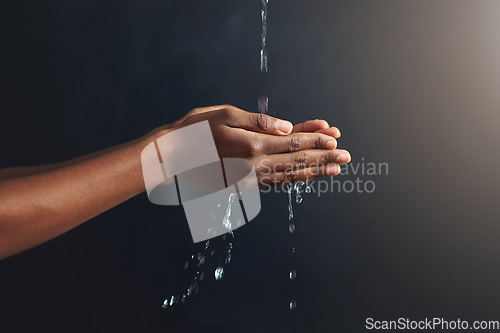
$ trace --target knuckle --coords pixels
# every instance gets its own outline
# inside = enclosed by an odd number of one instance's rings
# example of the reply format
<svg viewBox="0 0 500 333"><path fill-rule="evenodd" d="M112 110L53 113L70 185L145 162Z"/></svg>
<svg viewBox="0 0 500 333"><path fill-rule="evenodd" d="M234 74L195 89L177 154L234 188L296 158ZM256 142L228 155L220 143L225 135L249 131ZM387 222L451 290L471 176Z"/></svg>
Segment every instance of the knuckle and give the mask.
<svg viewBox="0 0 500 333"><path fill-rule="evenodd" d="M293 135L290 137L289 146L289 151L292 152L299 150L301 146L302 140L299 136L295 135Z"/></svg>
<svg viewBox="0 0 500 333"><path fill-rule="evenodd" d="M308 159L305 153L301 152L300 152L295 155L293 163L293 168L296 170L305 168L306 164Z"/></svg>
<svg viewBox="0 0 500 333"><path fill-rule="evenodd" d="M320 136L316 136L315 140L314 141L314 148L319 149L317 148L322 148L324 145L324 138Z"/></svg>
<svg viewBox="0 0 500 333"><path fill-rule="evenodd" d="M258 113L260 114L253 114L253 122L256 128L261 131L267 131L270 127L270 123L269 118L267 115Z"/></svg>
<svg viewBox="0 0 500 333"><path fill-rule="evenodd" d="M336 158L334 154L332 152L328 151L324 152L323 151L321 159L324 165L325 164L331 164L335 162L336 162Z"/></svg>
<svg viewBox="0 0 500 333"><path fill-rule="evenodd" d="M313 169L313 177L318 177L320 175L320 171L321 171L320 165L316 164Z"/></svg>
<svg viewBox="0 0 500 333"><path fill-rule="evenodd" d="M219 112L223 119L228 120L232 118L233 114L233 110L231 108L224 106Z"/></svg>
<svg viewBox="0 0 500 333"><path fill-rule="evenodd" d="M282 182L282 183L286 183L293 184L295 181L296 177L296 173L292 170L288 170L283 173Z"/></svg>
<svg viewBox="0 0 500 333"><path fill-rule="evenodd" d="M262 150L262 143L260 140L256 139L254 140L252 140L248 141L246 149L247 149L246 154L246 156L251 157L259 156L261 154Z"/></svg>

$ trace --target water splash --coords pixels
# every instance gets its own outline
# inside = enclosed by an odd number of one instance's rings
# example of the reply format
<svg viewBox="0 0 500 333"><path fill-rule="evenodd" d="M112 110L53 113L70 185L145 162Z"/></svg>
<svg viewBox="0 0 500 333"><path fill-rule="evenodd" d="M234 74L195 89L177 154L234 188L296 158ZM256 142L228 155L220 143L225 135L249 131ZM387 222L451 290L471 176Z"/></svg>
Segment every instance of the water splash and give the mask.
<svg viewBox="0 0 500 333"><path fill-rule="evenodd" d="M306 183L305 193L309 193L307 194L311 193L312 190L310 185L308 181L306 181L305 185Z"/></svg>
<svg viewBox="0 0 500 333"><path fill-rule="evenodd" d="M296 203L298 204L302 203L303 199L301 195L301 187L304 186L305 183L303 182L299 182L294 184L294 189L296 197Z"/></svg>
<svg viewBox="0 0 500 333"><path fill-rule="evenodd" d="M288 203L288 216L290 221L293 220L294 217L292 199L292 194L293 188L291 184L289 184L287 185Z"/></svg>
<svg viewBox="0 0 500 333"><path fill-rule="evenodd" d="M288 206L289 219L290 221L294 219L293 202L293 195L295 195L295 202L298 204L302 203L303 201L302 193L311 193L311 188L309 182L304 182L300 181L293 184L287 184ZM305 187L304 191L301 190L304 185Z"/></svg>
<svg viewBox="0 0 500 333"><path fill-rule="evenodd" d="M260 64L260 68L261 72L268 72L268 64L267 47L266 42L267 44L267 18L268 10L267 6L268 4L268 0L262 0L262 7L261 14L262 28L261 43Z"/></svg>
<svg viewBox="0 0 500 333"><path fill-rule="evenodd" d="M220 266L216 268L214 273L216 281L217 280L218 280L222 279L224 272L224 268L221 266Z"/></svg>
<svg viewBox="0 0 500 333"><path fill-rule="evenodd" d="M183 304L187 302L188 298L194 294L199 292L199 284L205 280L205 272L203 271L207 265L207 260L213 260L215 253L214 244L217 246L218 241L214 241L207 240L204 244L200 251L196 252L191 255L190 260L186 261L183 266L184 270L190 269L196 272L193 277L189 286L183 293L167 297L163 302L162 307L166 309L179 303ZM232 257L233 244L235 235L233 230L231 230L232 224L230 220L232 207L237 198L236 194L231 193L228 198L228 202L226 208L225 215L222 221L224 227L230 230L220 238L223 244L218 243L224 251L220 251L225 255L224 259L224 264L230 264ZM224 266L219 263L215 268L214 275L215 279L218 280L222 279L224 272ZM223 209L219 203L218 208ZM217 252L219 253L219 249L217 247ZM237 222L241 224L241 220Z"/></svg>
<svg viewBox="0 0 500 333"><path fill-rule="evenodd" d="M225 215L223 221L223 226L227 229L231 229L231 227L232 225L230 220L232 205L234 202L236 196L234 193L230 193L227 206Z"/></svg>
<svg viewBox="0 0 500 333"><path fill-rule="evenodd" d="M289 303L289 309L291 310L295 310L297 306L297 304L295 300L291 300Z"/></svg>

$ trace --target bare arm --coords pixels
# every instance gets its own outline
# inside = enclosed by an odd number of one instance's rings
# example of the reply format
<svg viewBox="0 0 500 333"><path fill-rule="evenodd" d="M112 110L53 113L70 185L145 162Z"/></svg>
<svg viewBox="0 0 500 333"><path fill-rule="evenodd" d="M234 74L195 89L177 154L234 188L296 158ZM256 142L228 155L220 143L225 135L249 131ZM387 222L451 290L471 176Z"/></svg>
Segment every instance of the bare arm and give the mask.
<svg viewBox="0 0 500 333"><path fill-rule="evenodd" d="M0 170L0 259L19 253L60 235L107 210L123 202L145 190L141 165L141 153L145 146L157 138L175 129L203 120L209 120L219 153L224 157L245 157L251 159L258 166L264 158L272 164L298 161L297 154L301 154L301 167L295 174L296 180L309 179L319 176L338 174L337 169L333 170L331 166L349 162L345 151L335 149L336 145L335 137L338 130L314 121L300 128L310 133L290 133L291 129L280 131L278 124L287 126L288 122L278 123L276 118L258 116L229 106L221 106L193 110L180 120L156 130L139 139L89 155L65 162L46 166L27 168L15 168ZM275 184L290 178L288 170L278 169L265 180ZM330 168L313 165L313 157L321 158L320 166L330 165ZM310 156L311 163L303 163L303 156ZM310 127L308 131L303 127ZM262 173L259 178L264 179Z"/></svg>
<svg viewBox="0 0 500 333"><path fill-rule="evenodd" d="M105 153L76 163L70 161L59 166L55 165L49 168L36 169L36 173L0 180L0 258L4 258L35 246L55 237L69 230L132 197L144 190L144 184L142 178L140 155L142 147L147 143L145 138L109 150ZM24 168L20 171L34 171Z"/></svg>

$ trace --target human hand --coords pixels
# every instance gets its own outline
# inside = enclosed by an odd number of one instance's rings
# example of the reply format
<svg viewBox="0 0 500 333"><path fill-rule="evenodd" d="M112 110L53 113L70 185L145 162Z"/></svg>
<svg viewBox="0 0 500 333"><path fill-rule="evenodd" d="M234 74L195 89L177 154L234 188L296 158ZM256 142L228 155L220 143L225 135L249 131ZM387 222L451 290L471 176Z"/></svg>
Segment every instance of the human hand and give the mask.
<svg viewBox="0 0 500 333"><path fill-rule="evenodd" d="M337 145L336 138L340 137L340 131L323 120L312 120L293 126L290 122L272 117L264 114L250 113L229 105L193 109L182 118L166 127L162 131L172 131L208 119L216 146L220 157L247 158L253 163L260 185L278 185L289 182L308 181L321 176L334 176L340 172L340 164L349 162L351 158L346 150L336 149Z"/></svg>

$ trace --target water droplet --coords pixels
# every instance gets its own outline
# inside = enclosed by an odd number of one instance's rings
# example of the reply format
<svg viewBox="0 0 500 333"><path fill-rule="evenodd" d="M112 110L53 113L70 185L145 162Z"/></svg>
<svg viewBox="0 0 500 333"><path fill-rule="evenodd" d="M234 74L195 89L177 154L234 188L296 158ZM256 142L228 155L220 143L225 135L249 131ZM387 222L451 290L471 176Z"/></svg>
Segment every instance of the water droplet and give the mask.
<svg viewBox="0 0 500 333"><path fill-rule="evenodd" d="M167 308L169 305L169 300L167 299L165 299L163 303L162 308Z"/></svg>
<svg viewBox="0 0 500 333"><path fill-rule="evenodd" d="M223 267L220 266L216 268L214 273L216 281L217 280L218 280L222 279L224 272L224 271Z"/></svg>
<svg viewBox="0 0 500 333"><path fill-rule="evenodd" d="M301 191L302 185L303 187L305 183L303 182L297 182L296 184L295 182L294 189L296 197L296 203L298 204L302 203L303 199L301 195Z"/></svg>
<svg viewBox="0 0 500 333"><path fill-rule="evenodd" d="M213 256L215 254L215 250L211 250L210 255L211 256Z"/></svg>
<svg viewBox="0 0 500 333"><path fill-rule="evenodd" d="M310 185L309 182L306 182L306 185L305 192L309 194L309 192L310 194L312 190Z"/></svg>
<svg viewBox="0 0 500 333"><path fill-rule="evenodd" d="M222 236L222 240L226 240L227 236L227 234L225 234Z"/></svg>
<svg viewBox="0 0 500 333"><path fill-rule="evenodd" d="M204 264L205 262L205 256L202 255L199 260L198 266L200 266Z"/></svg>
<svg viewBox="0 0 500 333"><path fill-rule="evenodd" d="M291 270L289 273L289 276L290 280L294 280L296 277L296 272L295 270Z"/></svg>
<svg viewBox="0 0 500 333"><path fill-rule="evenodd" d="M296 302L295 300L291 300L289 303L289 306L290 310L295 310L297 306Z"/></svg>
<svg viewBox="0 0 500 333"><path fill-rule="evenodd" d="M198 252L197 255L197 260L200 260L202 255L201 252Z"/></svg>
<svg viewBox="0 0 500 333"><path fill-rule="evenodd" d="M187 260L184 265L184 270L187 270L189 266L189 262Z"/></svg>
<svg viewBox="0 0 500 333"><path fill-rule="evenodd" d="M296 247L292 247L292 254L295 254L296 250Z"/></svg>
<svg viewBox="0 0 500 333"><path fill-rule="evenodd" d="M226 257L225 262L227 264L229 264L231 261L232 256L231 253L228 253Z"/></svg>
<svg viewBox="0 0 500 333"><path fill-rule="evenodd" d="M181 299L181 303L185 303L186 299L186 295L184 294L183 294Z"/></svg>
<svg viewBox="0 0 500 333"><path fill-rule="evenodd" d="M187 290L187 294L189 297L192 293L192 288L188 288Z"/></svg>
<svg viewBox="0 0 500 333"><path fill-rule="evenodd" d="M176 297L175 296L171 296L171 297L169 305L172 306L173 306L173 305L176 301Z"/></svg>
<svg viewBox="0 0 500 333"><path fill-rule="evenodd" d="M230 241L227 245L227 249L230 250L233 248L233 245Z"/></svg>
<svg viewBox="0 0 500 333"><path fill-rule="evenodd" d="M289 226L289 231L290 233L294 233L295 231L295 226L292 222Z"/></svg>
<svg viewBox="0 0 500 333"><path fill-rule="evenodd" d="M205 249L209 249L208 248L210 244L210 241L207 241L205 244Z"/></svg>

